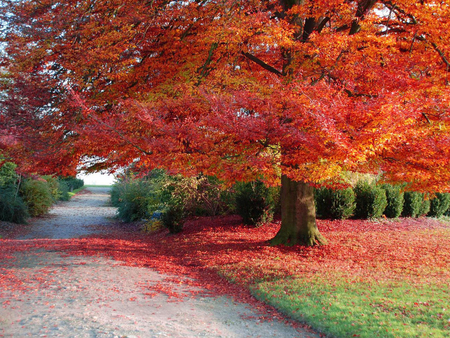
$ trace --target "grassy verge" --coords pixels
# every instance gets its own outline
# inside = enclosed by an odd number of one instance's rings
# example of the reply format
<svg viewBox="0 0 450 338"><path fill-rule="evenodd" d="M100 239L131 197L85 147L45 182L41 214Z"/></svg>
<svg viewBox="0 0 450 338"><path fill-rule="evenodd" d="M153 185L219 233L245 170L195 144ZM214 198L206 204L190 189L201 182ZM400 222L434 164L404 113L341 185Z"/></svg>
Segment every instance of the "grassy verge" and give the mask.
<svg viewBox="0 0 450 338"><path fill-rule="evenodd" d="M338 337L448 337L450 330L450 315L448 297L448 285L437 284L417 285L402 282L348 281L344 279L335 278L332 283L322 276L307 280L300 278L292 278L268 282L261 282L253 286L254 294L259 298L272 305L291 317L302 322L306 322L322 332Z"/></svg>
<svg viewBox="0 0 450 338"><path fill-rule="evenodd" d="M81 187L77 189L76 189L71 192L68 193L70 197L72 197L78 193L79 192L85 189L86 187L85 185Z"/></svg>

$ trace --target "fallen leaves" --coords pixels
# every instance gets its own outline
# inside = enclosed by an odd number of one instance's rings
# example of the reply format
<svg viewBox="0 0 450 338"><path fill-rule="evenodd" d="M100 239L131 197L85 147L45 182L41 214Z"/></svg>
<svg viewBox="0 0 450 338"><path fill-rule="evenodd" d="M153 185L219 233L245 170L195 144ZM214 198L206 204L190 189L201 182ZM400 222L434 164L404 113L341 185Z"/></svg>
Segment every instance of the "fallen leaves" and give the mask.
<svg viewBox="0 0 450 338"><path fill-rule="evenodd" d="M103 256L110 257L124 265L152 268L172 276L165 281L151 285L141 284L142 293L150 297L163 293L172 301L180 301L197 293L183 291L183 285L209 290L201 296L226 294L251 304L263 314L268 312L270 308L253 298L247 288L258 282L301 276L303 281L313 280L318 274L328 280L333 280L338 276L349 284L367 281L407 281L413 284L424 284L430 282L446 285L450 279L450 251L450 229L447 224L427 218L392 221L385 220L376 222L348 220L342 221L318 221L319 230L329 239L330 245L319 247L270 247L267 241L278 232L279 223L275 222L264 227L255 228L242 225L238 216L190 219L186 224L184 232L170 236L165 229L151 234L136 232L112 232L103 236L77 239L49 240L18 240L6 239L0 240L0 262L0 290L15 289L25 293L47 276L57 272L51 266L40 270L32 283L22 274L7 268L8 261L13 260L16 252L27 252L38 257L40 250L52 250L64 252L69 256ZM168 282L180 284L180 290L168 287ZM416 302L415 306L426 307L426 302ZM85 261L81 260L76 263L84 266ZM283 318L281 314L274 315ZM3 306L9 305L4 301Z"/></svg>

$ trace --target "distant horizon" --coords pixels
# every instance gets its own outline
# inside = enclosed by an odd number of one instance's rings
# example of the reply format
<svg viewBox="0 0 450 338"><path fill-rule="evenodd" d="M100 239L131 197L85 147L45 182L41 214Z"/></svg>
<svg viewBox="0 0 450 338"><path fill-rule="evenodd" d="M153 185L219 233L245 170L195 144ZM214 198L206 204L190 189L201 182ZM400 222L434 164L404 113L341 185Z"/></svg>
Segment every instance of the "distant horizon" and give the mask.
<svg viewBox="0 0 450 338"><path fill-rule="evenodd" d="M111 185L114 183L115 179L114 175L110 174L102 173L92 173L86 174L82 173L77 175L77 178L82 179L84 180L84 184L87 185Z"/></svg>

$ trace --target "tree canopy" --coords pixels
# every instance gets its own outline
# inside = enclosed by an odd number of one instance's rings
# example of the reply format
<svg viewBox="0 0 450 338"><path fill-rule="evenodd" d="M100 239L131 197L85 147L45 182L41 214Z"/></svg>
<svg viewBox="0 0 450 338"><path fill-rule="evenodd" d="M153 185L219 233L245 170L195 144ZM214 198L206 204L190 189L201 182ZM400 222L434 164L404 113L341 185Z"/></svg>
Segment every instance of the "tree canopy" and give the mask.
<svg viewBox="0 0 450 338"><path fill-rule="evenodd" d="M0 145L5 153L35 170L54 171L62 165L73 170L81 159L96 159L91 169L114 168L131 164L144 171L159 167L186 174L203 173L233 181L258 178L275 185L282 173L292 180L312 184L338 184L343 171L381 173L386 181L408 182L411 189L438 191L448 190L450 180L449 95L450 47L450 5L449 1L303 0L232 1L100 0L11 0L3 2L2 12L4 48L2 60L3 77Z"/></svg>

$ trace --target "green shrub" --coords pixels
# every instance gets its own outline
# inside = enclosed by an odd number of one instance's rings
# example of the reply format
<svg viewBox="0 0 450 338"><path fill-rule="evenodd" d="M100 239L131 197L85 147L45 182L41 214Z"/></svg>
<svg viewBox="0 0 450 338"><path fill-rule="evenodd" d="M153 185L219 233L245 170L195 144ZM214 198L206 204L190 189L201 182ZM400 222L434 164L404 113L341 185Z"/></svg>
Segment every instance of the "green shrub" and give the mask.
<svg viewBox="0 0 450 338"><path fill-rule="evenodd" d="M62 181L63 180L58 180L58 200L61 201L69 201L71 197L70 198L69 191L69 187L66 182Z"/></svg>
<svg viewBox="0 0 450 338"><path fill-rule="evenodd" d="M66 183L68 187L70 192L72 191L80 188L83 187L84 183L85 182L81 179L78 179L74 177L70 176L68 177L60 178L62 181Z"/></svg>
<svg viewBox="0 0 450 338"><path fill-rule="evenodd" d="M379 187L374 184L370 184L364 181L359 181L354 190L356 197L355 218L363 219L370 218L377 218L382 216L385 209L387 205L387 200L385 191Z"/></svg>
<svg viewBox="0 0 450 338"><path fill-rule="evenodd" d="M355 196L354 190L350 188L339 190L335 190L323 187L315 190L315 195L316 213L318 218L333 219L346 219L352 216L356 207Z"/></svg>
<svg viewBox="0 0 450 338"><path fill-rule="evenodd" d="M0 221L4 221L9 222L21 224L26 223L26 220L29 216L28 210L26 205L23 201L20 196L17 195L15 190L11 186L8 188L0 188Z"/></svg>
<svg viewBox="0 0 450 338"><path fill-rule="evenodd" d="M386 191L387 204L386 208L384 212L385 216L389 218L397 218L402 214L404 202L404 194L401 190L401 186L396 186L385 184L381 187Z"/></svg>
<svg viewBox="0 0 450 338"><path fill-rule="evenodd" d="M131 222L140 220L148 217L148 209L149 201L152 195L152 186L148 181L135 179L137 180L128 180L122 183L121 182L118 204L118 214L121 219L126 222Z"/></svg>
<svg viewBox="0 0 450 338"><path fill-rule="evenodd" d="M413 191L408 191L404 193L404 205L402 213L403 218L404 217L412 217L414 218L420 215L422 205L423 197L421 193Z"/></svg>
<svg viewBox="0 0 450 338"><path fill-rule="evenodd" d="M440 217L444 215L449 208L450 206L450 194L448 193L436 193L436 195L431 201L430 210L428 214L428 216L433 217Z"/></svg>
<svg viewBox="0 0 450 338"><path fill-rule="evenodd" d="M16 166L17 167L14 163L8 162L6 162L1 165L0 163L0 188L5 187L16 186L19 177L15 171Z"/></svg>
<svg viewBox="0 0 450 338"><path fill-rule="evenodd" d="M185 216L184 211L182 206L178 205L169 205L164 211L161 216L161 220L163 224L167 229L168 227L169 232L174 234L177 233L181 232L183 228L183 219Z"/></svg>
<svg viewBox="0 0 450 338"><path fill-rule="evenodd" d="M121 192L123 183L121 182L117 182L113 184L110 191L110 195L111 205L115 207L119 207L121 198L122 190Z"/></svg>
<svg viewBox="0 0 450 338"><path fill-rule="evenodd" d="M48 212L53 203L53 198L48 184L45 180L41 179L33 180L35 179L26 179L22 184L20 188L20 192L22 197L28 208L28 210L31 216L34 217L42 215Z"/></svg>
<svg viewBox="0 0 450 338"><path fill-rule="evenodd" d="M426 216L430 210L431 204L431 202L429 198L425 198L427 197L423 194L420 194L422 198L421 206L420 207L418 216Z"/></svg>
<svg viewBox="0 0 450 338"><path fill-rule="evenodd" d="M264 183L260 181L254 181L252 182L243 182L237 183L235 187L236 193L235 200L237 213L243 218L243 223L245 224L259 226L271 221L273 217L273 213L275 202L276 189L266 187Z"/></svg>
<svg viewBox="0 0 450 338"><path fill-rule="evenodd" d="M51 194L54 202L58 201L60 196L59 183L58 179L51 176L43 176L42 178L46 180Z"/></svg>

